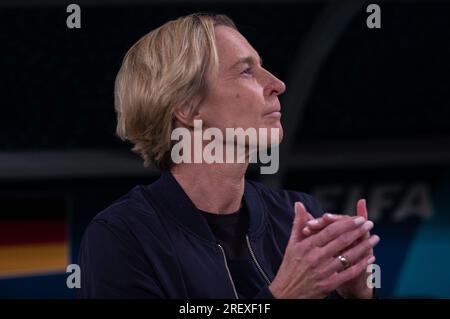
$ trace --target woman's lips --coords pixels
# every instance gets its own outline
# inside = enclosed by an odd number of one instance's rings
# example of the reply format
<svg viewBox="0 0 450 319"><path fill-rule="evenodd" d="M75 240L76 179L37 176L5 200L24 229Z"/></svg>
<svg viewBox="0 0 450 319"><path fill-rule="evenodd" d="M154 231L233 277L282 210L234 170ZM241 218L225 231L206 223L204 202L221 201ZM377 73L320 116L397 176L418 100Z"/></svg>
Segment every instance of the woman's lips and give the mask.
<svg viewBox="0 0 450 319"><path fill-rule="evenodd" d="M265 118L281 118L281 112L279 111L273 111L275 112L271 112L264 115Z"/></svg>

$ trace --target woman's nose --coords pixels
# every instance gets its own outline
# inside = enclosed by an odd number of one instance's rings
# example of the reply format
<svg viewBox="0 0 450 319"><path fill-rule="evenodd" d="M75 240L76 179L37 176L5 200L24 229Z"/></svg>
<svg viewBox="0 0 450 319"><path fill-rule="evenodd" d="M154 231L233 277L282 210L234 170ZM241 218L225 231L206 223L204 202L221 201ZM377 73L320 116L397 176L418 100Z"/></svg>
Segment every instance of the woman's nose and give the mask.
<svg viewBox="0 0 450 319"><path fill-rule="evenodd" d="M286 89L286 87L285 83L276 77L275 76L276 83L277 81L276 88L277 93L278 91L277 95L280 95L284 93Z"/></svg>
<svg viewBox="0 0 450 319"><path fill-rule="evenodd" d="M267 72L269 75L269 80L267 86L267 91L269 96L273 94L277 95L277 96L282 94L285 92L286 88L286 87L285 83L269 72Z"/></svg>

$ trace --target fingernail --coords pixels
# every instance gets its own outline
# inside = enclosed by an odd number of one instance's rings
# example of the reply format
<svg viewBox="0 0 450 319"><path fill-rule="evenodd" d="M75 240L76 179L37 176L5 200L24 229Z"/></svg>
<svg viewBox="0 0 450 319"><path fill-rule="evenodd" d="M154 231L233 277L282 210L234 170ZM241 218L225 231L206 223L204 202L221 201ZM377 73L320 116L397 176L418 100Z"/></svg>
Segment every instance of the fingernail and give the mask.
<svg viewBox="0 0 450 319"><path fill-rule="evenodd" d="M380 239L379 236L375 235L373 235L369 240L370 244L373 246L374 246L378 243Z"/></svg>
<svg viewBox="0 0 450 319"><path fill-rule="evenodd" d="M362 217L358 217L354 219L354 223L357 225L360 225L364 223L365 219Z"/></svg>
<svg viewBox="0 0 450 319"><path fill-rule="evenodd" d="M372 221L366 221L363 226L364 229L367 230L371 230L369 229L373 228L374 225Z"/></svg>
<svg viewBox="0 0 450 319"><path fill-rule="evenodd" d="M306 212L306 209L303 203L302 202L298 202L298 204L304 212L305 210Z"/></svg>
<svg viewBox="0 0 450 319"><path fill-rule="evenodd" d="M372 264L375 260L375 256L373 256L369 258L367 262L368 265Z"/></svg>
<svg viewBox="0 0 450 319"><path fill-rule="evenodd" d="M325 214L327 218L335 220L340 219L338 218L342 216L340 216L335 214L329 213L327 213Z"/></svg>
<svg viewBox="0 0 450 319"><path fill-rule="evenodd" d="M307 222L307 225L314 226L318 224L320 222L316 219L312 220L311 220Z"/></svg>
<svg viewBox="0 0 450 319"><path fill-rule="evenodd" d="M294 215L297 216L298 212L297 211L297 207L299 207L300 203L301 202L295 202L294 209Z"/></svg>
<svg viewBox="0 0 450 319"><path fill-rule="evenodd" d="M307 236L311 234L311 230L310 232L309 228L304 228L302 232L303 232L303 234Z"/></svg>

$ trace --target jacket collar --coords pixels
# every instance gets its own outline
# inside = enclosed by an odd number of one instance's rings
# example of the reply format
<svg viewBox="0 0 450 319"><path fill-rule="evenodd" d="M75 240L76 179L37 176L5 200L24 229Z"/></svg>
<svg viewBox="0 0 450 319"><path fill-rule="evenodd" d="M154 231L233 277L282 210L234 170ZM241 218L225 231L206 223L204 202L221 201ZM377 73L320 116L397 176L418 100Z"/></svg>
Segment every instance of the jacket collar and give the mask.
<svg viewBox="0 0 450 319"><path fill-rule="evenodd" d="M206 221L201 215L193 203L173 176L169 170L163 171L159 179L146 187L150 196L157 206L156 208L164 215L169 215L184 228L205 240L215 243L215 238ZM245 180L244 191L244 200L248 210L249 216L249 228L248 233L250 237L254 237L258 235L263 231L266 214L259 191L253 183Z"/></svg>

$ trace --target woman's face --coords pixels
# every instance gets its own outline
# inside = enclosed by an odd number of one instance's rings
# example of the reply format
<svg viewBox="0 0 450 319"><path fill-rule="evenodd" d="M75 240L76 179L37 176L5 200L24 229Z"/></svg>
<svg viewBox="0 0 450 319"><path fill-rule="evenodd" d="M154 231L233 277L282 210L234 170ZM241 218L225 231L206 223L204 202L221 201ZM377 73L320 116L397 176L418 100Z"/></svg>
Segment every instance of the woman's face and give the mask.
<svg viewBox="0 0 450 319"><path fill-rule="evenodd" d="M260 58L257 52L239 32L229 27L223 26L216 26L215 31L219 63L218 74L214 77L210 77L209 82L208 92L198 109L197 119L203 120L203 128L214 127L219 128L224 134L226 128L253 128L257 130L261 128L267 128L270 136L270 128L279 128L278 142L282 140L283 133L280 121L280 104L278 96L285 91L285 84L262 67Z"/></svg>

